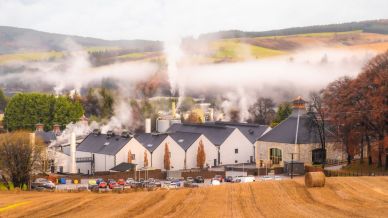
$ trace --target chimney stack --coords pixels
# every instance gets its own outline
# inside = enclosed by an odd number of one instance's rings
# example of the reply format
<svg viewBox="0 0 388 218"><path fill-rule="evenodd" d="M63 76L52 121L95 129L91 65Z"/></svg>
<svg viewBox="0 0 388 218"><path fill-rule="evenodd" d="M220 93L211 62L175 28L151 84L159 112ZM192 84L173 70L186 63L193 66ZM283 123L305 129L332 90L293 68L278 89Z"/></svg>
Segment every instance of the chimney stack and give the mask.
<svg viewBox="0 0 388 218"><path fill-rule="evenodd" d="M151 133L151 120L152 119L149 118L145 119L145 133Z"/></svg>
<svg viewBox="0 0 388 218"><path fill-rule="evenodd" d="M172 116L174 120L176 117L176 106L175 101L172 101Z"/></svg>
<svg viewBox="0 0 388 218"><path fill-rule="evenodd" d="M71 159L70 168L70 172L71 174L75 174L77 173L76 158L76 136L74 132L72 132L70 138L70 153Z"/></svg>
<svg viewBox="0 0 388 218"><path fill-rule="evenodd" d="M40 123L39 123L35 125L36 127L36 131L39 132L43 132L44 130L44 124Z"/></svg>
<svg viewBox="0 0 388 218"><path fill-rule="evenodd" d="M54 124L53 127L53 131L55 135L59 135L61 132L60 125L58 124Z"/></svg>

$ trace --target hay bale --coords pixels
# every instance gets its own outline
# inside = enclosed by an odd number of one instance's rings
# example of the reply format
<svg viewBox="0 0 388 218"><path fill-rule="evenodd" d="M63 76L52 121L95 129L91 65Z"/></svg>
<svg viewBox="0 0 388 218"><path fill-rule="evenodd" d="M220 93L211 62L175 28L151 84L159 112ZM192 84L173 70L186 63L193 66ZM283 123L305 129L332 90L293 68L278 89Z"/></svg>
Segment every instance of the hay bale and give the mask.
<svg viewBox="0 0 388 218"><path fill-rule="evenodd" d="M325 184L325 176L323 172L307 172L305 176L305 186L308 187L323 187Z"/></svg>

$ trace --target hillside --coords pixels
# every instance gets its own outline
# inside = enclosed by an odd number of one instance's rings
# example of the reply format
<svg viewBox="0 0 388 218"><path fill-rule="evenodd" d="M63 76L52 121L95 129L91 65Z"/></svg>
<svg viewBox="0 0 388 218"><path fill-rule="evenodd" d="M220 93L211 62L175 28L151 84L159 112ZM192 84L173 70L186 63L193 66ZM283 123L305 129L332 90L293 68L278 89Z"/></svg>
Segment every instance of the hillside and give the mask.
<svg viewBox="0 0 388 218"><path fill-rule="evenodd" d="M219 39L242 38L250 38L270 36L282 36L304 34L318 33L331 32L346 32L360 30L364 32L369 33L388 34L388 19L383 19L381 20L376 20L357 22L344 23L338 24L320 25L301 27L297 27L275 30L255 32L249 32L237 30L222 31L213 33L204 34L199 37L201 39Z"/></svg>
<svg viewBox="0 0 388 218"><path fill-rule="evenodd" d="M191 189L147 191L123 194L67 193L58 193L26 192L16 193L0 192L0 217L131 217L254 217L360 217L386 217L388 197L386 190L388 189L388 177L332 177L327 179L326 187L306 189L301 178L293 180L257 182L249 184L227 184L220 186Z"/></svg>
<svg viewBox="0 0 388 218"><path fill-rule="evenodd" d="M66 40L71 40L82 47L91 49L102 48L100 49L106 48L110 49L114 48L129 49L139 52L161 50L161 43L157 41L137 40L106 40L88 37L84 37L50 33L28 29L5 26L0 26L0 54L43 51L62 51L68 49L68 43Z"/></svg>
<svg viewBox="0 0 388 218"><path fill-rule="evenodd" d="M193 64L201 64L246 61L290 54L301 49L328 48L352 50L371 51L378 53L388 50L388 20L369 21L317 26L301 27L259 32L227 31L205 34L196 39L188 37L183 39L181 47L185 55L181 62ZM149 61L164 62L163 46L162 42L141 40L124 40L112 41L92 38L49 33L27 29L0 26L0 64L13 62L38 61L48 61L64 58L69 49L69 39L82 47L89 53L91 63L96 66L109 64L117 62L136 61Z"/></svg>

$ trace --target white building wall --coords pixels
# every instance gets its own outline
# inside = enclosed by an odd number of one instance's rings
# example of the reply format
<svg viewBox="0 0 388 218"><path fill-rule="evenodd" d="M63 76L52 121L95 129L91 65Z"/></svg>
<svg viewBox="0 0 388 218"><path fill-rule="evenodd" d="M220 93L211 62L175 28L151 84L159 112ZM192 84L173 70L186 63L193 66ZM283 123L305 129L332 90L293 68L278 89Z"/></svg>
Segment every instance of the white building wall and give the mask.
<svg viewBox="0 0 388 218"><path fill-rule="evenodd" d="M135 159L131 162L138 165L136 166L138 167L144 167L144 151L146 151L147 152L148 162L149 167L151 164L151 153L134 138L132 138L127 145L122 148L116 155L116 165L117 165L123 162L127 162L128 160L128 153L131 149L131 153L135 155Z"/></svg>
<svg viewBox="0 0 388 218"><path fill-rule="evenodd" d="M95 172L109 171L109 170L115 166L115 156L102 154L95 154Z"/></svg>
<svg viewBox="0 0 388 218"><path fill-rule="evenodd" d="M64 173L68 173L70 170L71 157L70 156L63 153L63 152L52 150L54 149L48 149L48 154L51 159L53 156L55 169L56 172L60 172L61 167Z"/></svg>
<svg viewBox="0 0 388 218"><path fill-rule="evenodd" d="M204 147L206 158L205 165L204 167L208 166L211 167L214 165L214 159L216 159L217 161L218 156L218 150L215 145L208 140L203 134L187 149L186 154L186 168L189 169L193 168L197 168L197 156L198 148L200 140L202 140Z"/></svg>
<svg viewBox="0 0 388 218"><path fill-rule="evenodd" d="M221 165L232 164L240 163L250 163L251 157L251 155L253 159L254 155L254 145L237 129L235 129L220 147L220 155ZM238 149L238 153L235 153L235 149Z"/></svg>
<svg viewBox="0 0 388 218"><path fill-rule="evenodd" d="M168 135L159 146L153 151L152 156L152 167L159 169L164 169L164 158L165 144L167 143L171 154L170 161L171 170L179 170L184 169L184 163L185 153L183 149L169 136Z"/></svg>
<svg viewBox="0 0 388 218"><path fill-rule="evenodd" d="M76 163L77 165L77 170L81 172L79 173L87 174L88 172L91 173L91 163L89 162L82 162L80 163ZM87 157L92 157L92 153L79 151L76 151L76 158Z"/></svg>

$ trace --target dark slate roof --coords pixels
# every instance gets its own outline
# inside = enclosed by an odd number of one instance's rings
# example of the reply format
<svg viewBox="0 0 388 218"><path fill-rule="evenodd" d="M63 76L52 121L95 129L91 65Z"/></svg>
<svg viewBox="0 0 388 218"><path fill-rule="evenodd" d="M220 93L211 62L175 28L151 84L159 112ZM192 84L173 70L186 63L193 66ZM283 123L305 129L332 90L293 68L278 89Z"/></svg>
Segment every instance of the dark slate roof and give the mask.
<svg viewBox="0 0 388 218"><path fill-rule="evenodd" d="M230 127L211 124L184 124L174 123L168 130L168 132L174 133L175 132L183 132L198 133L202 134L208 138L214 145L220 146L229 136L235 129Z"/></svg>
<svg viewBox="0 0 388 218"><path fill-rule="evenodd" d="M153 152L162 142L168 135L167 134L163 134L145 133L140 133L142 134L135 135L136 140L138 140L140 144L142 144L145 148L151 152Z"/></svg>
<svg viewBox="0 0 388 218"><path fill-rule="evenodd" d="M36 136L37 137L38 137L43 140L44 143L48 144L52 141L56 140L56 136L54 132L52 131L47 132L43 131L37 131L35 132Z"/></svg>
<svg viewBox="0 0 388 218"><path fill-rule="evenodd" d="M228 126L229 127L233 127L239 129L244 135L251 143L255 143L256 142L258 138L260 138L263 134L269 127L268 125L251 124L247 123L243 123L223 122L215 122L215 124L220 125Z"/></svg>
<svg viewBox="0 0 388 218"><path fill-rule="evenodd" d="M169 133L169 134L177 143L178 144L186 151L202 134L200 133L181 132L178 131L179 132Z"/></svg>
<svg viewBox="0 0 388 218"><path fill-rule="evenodd" d="M271 130L258 139L259 141L274 142L291 144L295 144L296 131L298 116L294 113L289 117L283 121ZM296 144L302 144L319 143L319 138L315 132L315 131L310 130L309 126L309 121L307 116L303 114L300 117L299 121L298 136Z"/></svg>
<svg viewBox="0 0 388 218"><path fill-rule="evenodd" d="M77 151L80 151L94 153L110 155L114 155L118 153L131 139L130 137L126 138L119 136L107 137L107 135L105 134L99 134L99 135L91 133L77 146Z"/></svg>
<svg viewBox="0 0 388 218"><path fill-rule="evenodd" d="M136 167L136 164L123 162L118 165L110 169L110 171L123 172L129 171L130 170Z"/></svg>

